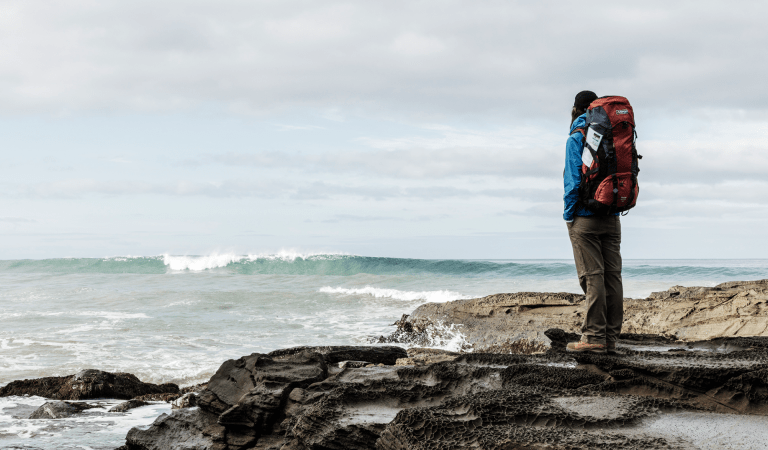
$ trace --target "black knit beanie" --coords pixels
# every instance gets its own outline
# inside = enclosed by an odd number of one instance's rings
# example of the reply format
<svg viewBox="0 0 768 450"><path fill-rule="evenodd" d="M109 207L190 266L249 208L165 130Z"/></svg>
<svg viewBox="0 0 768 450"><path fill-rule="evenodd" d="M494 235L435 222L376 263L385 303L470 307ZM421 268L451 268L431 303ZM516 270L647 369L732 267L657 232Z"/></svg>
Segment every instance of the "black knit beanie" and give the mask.
<svg viewBox="0 0 768 450"><path fill-rule="evenodd" d="M594 92L585 90L578 93L575 98L574 107L580 110L586 110L592 102L598 98Z"/></svg>

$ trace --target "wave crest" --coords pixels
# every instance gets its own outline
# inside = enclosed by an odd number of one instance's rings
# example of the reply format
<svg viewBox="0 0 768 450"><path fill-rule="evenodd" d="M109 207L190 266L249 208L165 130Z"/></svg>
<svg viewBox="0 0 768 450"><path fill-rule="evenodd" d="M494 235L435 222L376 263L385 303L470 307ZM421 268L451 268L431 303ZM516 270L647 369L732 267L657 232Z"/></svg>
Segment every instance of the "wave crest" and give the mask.
<svg viewBox="0 0 768 450"><path fill-rule="evenodd" d="M307 260L333 260L352 255L340 252L302 252L295 250L281 250L274 254L258 254L254 255L250 254L246 257L250 261L265 260L272 261L279 260L281 261L292 262L298 259Z"/></svg>
<svg viewBox="0 0 768 450"><path fill-rule="evenodd" d="M182 271L186 270L193 271L203 271L209 269L224 267L232 263L241 261L244 257L233 254L220 254L214 253L214 254L203 256L174 256L167 254L163 255L163 262L171 271Z"/></svg>
<svg viewBox="0 0 768 450"><path fill-rule="evenodd" d="M201 271L226 267L232 264L275 261L278 262L294 262L298 260L313 261L331 261L348 255L341 253L325 253L301 252L294 250L282 250L273 254L259 254L239 255L232 253L214 253L202 256L176 256L168 254L163 254L163 262L171 271Z"/></svg>
<svg viewBox="0 0 768 450"><path fill-rule="evenodd" d="M319 292L331 294L352 295L369 295L376 298L388 298L405 301L409 301L424 300L428 302L444 303L449 301L472 298L453 291L444 290L415 292L417 291L402 291L395 289L377 288L369 286L362 288L347 288L326 286L318 290Z"/></svg>

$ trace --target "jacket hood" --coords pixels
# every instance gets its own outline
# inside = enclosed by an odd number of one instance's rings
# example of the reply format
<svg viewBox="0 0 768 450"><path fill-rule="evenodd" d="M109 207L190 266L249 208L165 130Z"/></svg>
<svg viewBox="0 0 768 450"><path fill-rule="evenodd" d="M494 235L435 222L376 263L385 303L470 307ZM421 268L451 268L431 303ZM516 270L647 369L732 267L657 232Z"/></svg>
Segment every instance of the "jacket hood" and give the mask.
<svg viewBox="0 0 768 450"><path fill-rule="evenodd" d="M585 113L576 118L576 119L572 124L570 129L570 133L568 134L573 134L576 128L581 128L585 127L586 123L586 113Z"/></svg>

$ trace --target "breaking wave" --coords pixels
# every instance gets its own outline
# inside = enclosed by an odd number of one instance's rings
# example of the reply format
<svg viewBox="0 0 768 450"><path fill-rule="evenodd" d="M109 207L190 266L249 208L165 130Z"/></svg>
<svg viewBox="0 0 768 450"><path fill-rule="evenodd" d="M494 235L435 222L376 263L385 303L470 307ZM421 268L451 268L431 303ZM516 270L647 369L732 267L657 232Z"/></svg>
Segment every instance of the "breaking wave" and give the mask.
<svg viewBox="0 0 768 450"><path fill-rule="evenodd" d="M442 275L454 277L491 277L537 279L570 279L576 275L572 260L493 260L415 259L359 256L340 253L304 253L293 251L282 251L277 253L239 255L235 253L213 253L206 255L191 255L127 256L104 258L69 258L34 260L0 260L0 272L53 273L117 273L146 274L191 273L221 271L245 275L256 274L310 275L348 276L360 274L385 275ZM743 280L768 278L768 260L687 260L683 261L661 260L624 260L623 278L636 278L679 283L688 280Z"/></svg>
<svg viewBox="0 0 768 450"><path fill-rule="evenodd" d="M350 295L368 295L377 298L389 298L397 300L408 301L422 300L428 302L437 302L442 303L455 300L471 298L452 291L444 290L415 292L417 291L404 291L393 289L378 288L367 286L363 288L347 288L327 286L319 289L319 292L331 294Z"/></svg>

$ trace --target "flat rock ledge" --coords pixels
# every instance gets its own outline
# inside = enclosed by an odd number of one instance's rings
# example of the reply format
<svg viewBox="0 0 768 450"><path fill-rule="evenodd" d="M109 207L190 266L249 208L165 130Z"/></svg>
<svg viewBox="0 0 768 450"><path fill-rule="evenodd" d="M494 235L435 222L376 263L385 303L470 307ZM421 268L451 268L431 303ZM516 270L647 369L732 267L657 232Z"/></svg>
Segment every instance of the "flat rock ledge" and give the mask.
<svg viewBox="0 0 768 450"><path fill-rule="evenodd" d="M165 395L174 395L178 397L180 391L178 385L171 383L159 385L142 382L134 375L127 373L113 373L92 369L85 369L73 375L61 377L47 377L35 379L16 380L1 388L0 389L0 397L13 396L37 396L57 400L81 400L101 398L126 399L131 399L142 396Z"/></svg>
<svg viewBox="0 0 768 450"><path fill-rule="evenodd" d="M768 339L744 337L728 348L713 343L719 350L693 349L671 352L666 337L636 336L636 342L643 342L643 350L626 349L623 355L572 354L564 352L564 344L574 336L561 328L543 331L550 343L548 352L537 354L456 353L414 349L407 353L401 347L304 347L246 356L225 362L196 398L197 407L174 410L157 418L151 426L131 429L121 450L265 450L352 449L400 450L480 448L485 449L692 449L690 438L663 432L657 424L682 413L768 415ZM695 434L696 424L684 428Z"/></svg>
<svg viewBox="0 0 768 450"><path fill-rule="evenodd" d="M455 342L456 350L495 353L532 354L549 350L552 344L544 331L551 328L558 328L571 333L578 333L583 319L583 295L564 293L541 293L524 292L512 294L497 294L481 298L440 303L428 303L420 306L410 315L405 315L396 323L397 329L393 334L375 339L379 343L397 343L423 347L439 346L449 341ZM676 286L666 291L654 293L646 299L624 299L624 340L639 335L650 335L655 339L666 338L671 342L709 341L720 338L768 336L768 280L723 283L713 287L688 287Z"/></svg>

